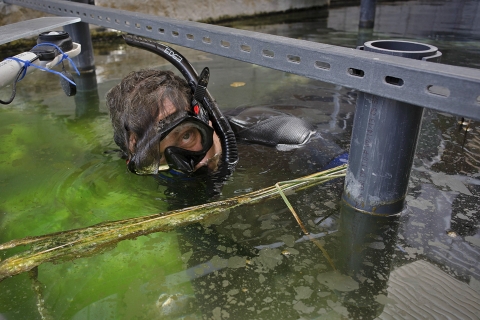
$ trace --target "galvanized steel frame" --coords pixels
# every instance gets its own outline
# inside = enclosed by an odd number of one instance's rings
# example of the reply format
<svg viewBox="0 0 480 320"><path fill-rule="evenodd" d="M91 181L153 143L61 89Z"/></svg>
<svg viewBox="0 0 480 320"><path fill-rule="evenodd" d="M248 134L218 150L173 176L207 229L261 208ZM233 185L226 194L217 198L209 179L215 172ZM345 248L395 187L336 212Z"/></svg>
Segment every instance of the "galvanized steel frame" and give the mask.
<svg viewBox="0 0 480 320"><path fill-rule="evenodd" d="M181 21L169 18L60 0L2 0L6 3L13 4L60 16L80 17L83 22L138 35L210 53L271 68L347 87L371 94L466 117L480 120L480 70L422 61L375 53L354 49L230 28L188 21ZM387 79L402 79L404 85L398 85Z"/></svg>

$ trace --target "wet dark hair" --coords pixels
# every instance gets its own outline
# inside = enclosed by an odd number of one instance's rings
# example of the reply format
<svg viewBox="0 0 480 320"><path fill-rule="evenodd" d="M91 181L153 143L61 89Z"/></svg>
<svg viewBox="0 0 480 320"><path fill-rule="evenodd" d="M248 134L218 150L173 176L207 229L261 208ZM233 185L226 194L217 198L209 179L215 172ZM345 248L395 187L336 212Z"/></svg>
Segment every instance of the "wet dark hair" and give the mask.
<svg viewBox="0 0 480 320"><path fill-rule="evenodd" d="M149 70L133 71L108 92L106 98L106 103L108 107L114 131L114 141L120 147L128 161L133 161L136 168L140 170L148 166L158 166L161 158L159 150L159 142L155 138L158 132L158 119L168 119L165 108L165 101L169 99L177 111L189 111L192 97L191 89L185 80L175 75L170 71Z"/></svg>

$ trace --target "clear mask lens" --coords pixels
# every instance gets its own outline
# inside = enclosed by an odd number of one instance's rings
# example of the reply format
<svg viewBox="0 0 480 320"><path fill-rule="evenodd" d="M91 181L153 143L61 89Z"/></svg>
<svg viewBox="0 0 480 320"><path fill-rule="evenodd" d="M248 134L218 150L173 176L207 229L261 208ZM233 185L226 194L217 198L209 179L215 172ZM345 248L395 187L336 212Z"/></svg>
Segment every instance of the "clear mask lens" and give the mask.
<svg viewBox="0 0 480 320"><path fill-rule="evenodd" d="M170 130L166 132L160 142L160 151L163 156L158 170L163 171L169 169L174 169L190 173L194 171L196 166L204 157L213 144L213 128L198 119L192 118L187 118ZM169 167L165 166L166 163Z"/></svg>
<svg viewBox="0 0 480 320"><path fill-rule="evenodd" d="M160 150L162 154L166 148L172 146L183 149L191 151L199 151L203 150L206 146L205 145L209 140L206 136L208 133L203 124L197 122L185 121L177 126L168 133L165 138L162 139L160 143Z"/></svg>

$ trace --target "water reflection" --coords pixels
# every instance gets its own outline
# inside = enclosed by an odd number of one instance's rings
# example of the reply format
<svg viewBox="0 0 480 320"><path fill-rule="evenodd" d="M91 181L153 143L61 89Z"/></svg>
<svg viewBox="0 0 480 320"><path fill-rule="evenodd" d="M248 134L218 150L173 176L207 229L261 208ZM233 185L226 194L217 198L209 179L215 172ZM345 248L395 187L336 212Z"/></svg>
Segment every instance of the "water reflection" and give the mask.
<svg viewBox="0 0 480 320"><path fill-rule="evenodd" d="M328 261L319 249L308 238L301 235L300 229L282 201L280 200L240 210L233 210L216 225L194 225L179 231L179 241L187 266L186 271L170 278L171 284L181 281L192 281L199 312L206 318L226 317L230 319L261 318L271 319L275 318L292 319L301 315L306 318L315 318L322 315L333 315L330 305L347 315L346 311L331 290L340 282L349 279L332 270ZM331 248L336 230L336 222L323 219L318 226L312 221L310 227L312 231L311 236L318 240L327 248ZM304 207L293 197L297 208L303 212ZM302 200L311 199L314 193L303 195ZM318 203L309 201L309 206Z"/></svg>
<svg viewBox="0 0 480 320"><path fill-rule="evenodd" d="M392 261L396 245L400 214L388 216L375 215L357 211L344 203L341 208L339 227L339 267L343 273L351 276L359 284L357 289L341 296L350 313L351 318L358 319L372 319L380 315L385 303L380 299L387 296L388 279L392 268Z"/></svg>
<svg viewBox="0 0 480 320"><path fill-rule="evenodd" d="M77 92L74 98L75 104L75 116L77 119L85 117L94 117L99 115L99 109L100 100L98 92L97 77L95 69L85 72L83 72L79 75L75 75L74 77L77 88Z"/></svg>
<svg viewBox="0 0 480 320"><path fill-rule="evenodd" d="M472 276L476 278L480 277L480 269L477 262L480 261L480 234L478 226L479 217L477 198L471 194L440 190L428 184L419 184L414 190L414 195L408 197L410 204L402 226L402 248L410 258L417 255L421 256L442 266L447 269L453 270L456 276L468 280ZM455 183L456 177L450 177L450 182ZM441 179L446 177L436 176Z"/></svg>

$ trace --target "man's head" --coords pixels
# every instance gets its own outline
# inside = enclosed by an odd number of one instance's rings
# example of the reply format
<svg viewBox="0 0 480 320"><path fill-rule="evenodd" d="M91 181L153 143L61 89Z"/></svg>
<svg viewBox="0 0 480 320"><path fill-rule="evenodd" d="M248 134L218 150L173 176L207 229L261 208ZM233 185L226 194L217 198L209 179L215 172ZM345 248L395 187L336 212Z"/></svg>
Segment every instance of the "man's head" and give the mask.
<svg viewBox="0 0 480 320"><path fill-rule="evenodd" d="M205 124L205 119L201 119L191 112L192 91L186 81L176 76L171 71L144 70L136 72L132 72L107 93L107 102L114 130L114 140L124 153L127 159L128 166L131 171L141 174L157 173L160 165L177 160L171 157L185 158L194 163L201 161L212 146L213 129Z"/></svg>

